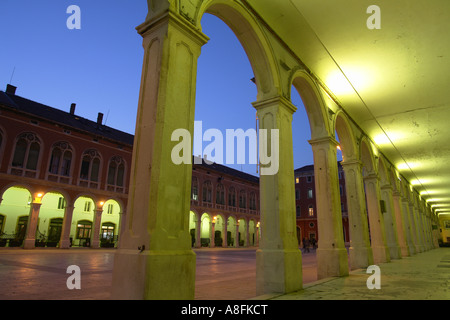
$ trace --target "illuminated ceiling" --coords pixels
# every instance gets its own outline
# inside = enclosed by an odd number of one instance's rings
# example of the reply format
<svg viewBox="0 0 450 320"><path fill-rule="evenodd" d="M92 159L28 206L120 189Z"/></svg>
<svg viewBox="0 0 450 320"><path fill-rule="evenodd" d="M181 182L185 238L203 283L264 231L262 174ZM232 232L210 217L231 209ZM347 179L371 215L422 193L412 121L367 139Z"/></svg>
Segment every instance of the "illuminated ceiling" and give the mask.
<svg viewBox="0 0 450 320"><path fill-rule="evenodd" d="M450 213L450 10L450 0L381 0L373 1L351 0L246 0L310 69L331 91L340 104L352 118L371 138L378 145L380 150L425 199L442 213ZM368 29L366 22L372 16L367 11L368 7L374 4L380 8L381 29Z"/></svg>

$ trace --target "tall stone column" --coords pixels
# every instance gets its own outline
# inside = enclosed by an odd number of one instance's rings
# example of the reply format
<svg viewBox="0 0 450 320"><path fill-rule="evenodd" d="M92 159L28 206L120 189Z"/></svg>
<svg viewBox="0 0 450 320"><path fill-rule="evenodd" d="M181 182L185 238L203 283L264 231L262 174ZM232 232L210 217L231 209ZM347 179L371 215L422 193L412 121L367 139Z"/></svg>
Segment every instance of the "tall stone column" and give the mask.
<svg viewBox="0 0 450 320"><path fill-rule="evenodd" d="M60 248L63 249L68 249L70 246L70 233L72 222L74 208L74 204L69 204L65 207L65 211L63 223L61 236L60 243Z"/></svg>
<svg viewBox="0 0 450 320"><path fill-rule="evenodd" d="M385 212L382 212L384 222L386 238L386 244L389 250L390 258L393 259L401 259L401 249L399 245L397 232L396 221L394 215L393 187L389 184L381 186L380 191L381 195L381 199L384 203L385 207Z"/></svg>
<svg viewBox="0 0 450 320"><path fill-rule="evenodd" d="M257 111L260 133L260 153L261 165L260 188L260 220L261 234L260 245L256 255L256 270L257 294L275 292L286 293L296 291L302 288L302 260L296 237L296 221L293 156L292 129L292 116L296 109L289 101L282 97L275 98L263 101L259 101L253 104ZM271 161L266 161L264 154L271 157Z"/></svg>
<svg viewBox="0 0 450 320"><path fill-rule="evenodd" d="M91 248L100 248L100 240L101 224L101 220L103 211L103 207L97 207L95 211L94 212L94 218L93 229L91 235Z"/></svg>
<svg viewBox="0 0 450 320"><path fill-rule="evenodd" d="M407 227L403 218L403 212L401 200L401 194L397 191L393 191L393 197L394 213L396 222L398 241L401 251L402 256L410 256L409 246L407 244L406 233L405 231Z"/></svg>
<svg viewBox="0 0 450 320"><path fill-rule="evenodd" d="M31 203L30 208L30 212L28 218L26 234L23 244L23 248L26 249L35 249L36 233L38 220L40 209L42 204L39 198L39 202L35 200Z"/></svg>
<svg viewBox="0 0 450 320"><path fill-rule="evenodd" d="M380 206L380 202L381 196L380 197L379 178L375 173L370 173L364 178L365 184L366 194L370 229L371 245L374 257L374 263L376 264L390 261L390 255L389 250L386 244L386 239L384 221Z"/></svg>
<svg viewBox="0 0 450 320"><path fill-rule="evenodd" d="M350 244L349 252L350 264L352 270L369 267L368 266L373 264L373 254L370 245L365 197L364 190L364 184L362 176L362 164L359 160L341 162L345 175L345 182L347 198L347 205L349 220Z"/></svg>
<svg viewBox="0 0 450 320"><path fill-rule="evenodd" d="M256 227L256 246L259 247L260 235L260 231L259 222Z"/></svg>
<svg viewBox="0 0 450 320"><path fill-rule="evenodd" d="M402 204L404 216L403 217L404 221L406 238L409 249L410 255L416 254L417 252L416 246L415 246L414 242L412 229L411 218L409 210L409 202L407 198L406 197L402 197Z"/></svg>
<svg viewBox="0 0 450 320"><path fill-rule="evenodd" d="M317 267L318 279L336 276L343 276L348 275L349 270L348 263L348 255L345 246L343 236L342 215L340 201L340 193L338 176L337 157L337 147L338 143L333 137L328 137L308 142L312 145L314 160L315 190L317 212L318 240L318 248L316 252L317 260Z"/></svg>
<svg viewBox="0 0 450 320"><path fill-rule="evenodd" d="M430 234L431 228L428 222L427 214L425 210L425 206L423 205L422 204L420 208L421 210L421 214L423 229L424 240L425 244L425 248L427 251L432 249L431 242Z"/></svg>
<svg viewBox="0 0 450 320"><path fill-rule="evenodd" d="M250 246L250 234L249 225L249 221L246 221L246 231L245 229L246 235L245 246L248 247Z"/></svg>
<svg viewBox="0 0 450 320"><path fill-rule="evenodd" d="M215 227L216 223L214 219L213 219L210 224L210 247L213 248L215 247Z"/></svg>
<svg viewBox="0 0 450 320"><path fill-rule="evenodd" d="M195 244L195 248L200 248L201 246L201 229L202 227L201 216L197 216L196 225L196 231Z"/></svg>
<svg viewBox="0 0 450 320"><path fill-rule="evenodd" d="M159 12L150 11L146 21L136 29L142 35L145 52L134 143L126 223L121 245L115 256L114 263L111 299L190 300L195 299L195 280L196 256L191 247L191 239L189 228L190 193L192 174L192 154L189 149L179 153L188 163L175 164L172 158L173 149L182 142L192 147L192 140L194 129L194 115L197 63L201 48L208 40L206 36L183 17L168 8L173 3L160 1L153 9ZM173 132L188 132L191 137L181 136L177 142L172 141Z"/></svg>
<svg viewBox="0 0 450 320"><path fill-rule="evenodd" d="M121 234L123 229L126 224L126 220L127 214L126 216L126 211L123 207L122 209L122 212L120 214L120 222L118 236L118 240L115 246L116 248L120 246L121 238Z"/></svg>
<svg viewBox="0 0 450 320"><path fill-rule="evenodd" d="M408 202L409 207L410 221L411 225L412 239L416 249L416 252L419 253L423 251L423 249L420 243L418 235L417 227L417 223L414 205L413 201Z"/></svg>
<svg viewBox="0 0 450 320"><path fill-rule="evenodd" d="M240 237L239 234L239 221L236 217L235 232L235 240L234 247L238 248L239 246Z"/></svg>
<svg viewBox="0 0 450 320"><path fill-rule="evenodd" d="M227 247L228 247L227 241L228 243L228 218L226 218L223 223L223 238L222 247L226 248Z"/></svg>

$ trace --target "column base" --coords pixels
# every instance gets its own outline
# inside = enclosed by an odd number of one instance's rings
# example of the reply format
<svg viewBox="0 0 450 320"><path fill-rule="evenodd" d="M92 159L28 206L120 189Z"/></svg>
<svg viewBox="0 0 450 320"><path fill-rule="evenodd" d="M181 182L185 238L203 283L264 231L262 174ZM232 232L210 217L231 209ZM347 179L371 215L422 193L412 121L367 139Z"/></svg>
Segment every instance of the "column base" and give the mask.
<svg viewBox="0 0 450 320"><path fill-rule="evenodd" d="M331 277L342 276L346 276L349 274L348 261L348 256L346 248L326 249L322 249L319 247L316 252L317 262L317 272L318 280L325 278Z"/></svg>
<svg viewBox="0 0 450 320"><path fill-rule="evenodd" d="M411 255L409 249L409 247L407 246L400 246L401 254L402 257L406 257Z"/></svg>
<svg viewBox="0 0 450 320"><path fill-rule="evenodd" d="M257 295L261 295L269 293L288 293L297 291L302 289L302 256L300 250L280 250L258 249L256 253L256 289Z"/></svg>
<svg viewBox="0 0 450 320"><path fill-rule="evenodd" d="M362 268L366 268L371 265L373 265L373 255L372 248L368 247L350 247L349 250L349 254L350 266L351 270L361 269Z"/></svg>
<svg viewBox="0 0 450 320"><path fill-rule="evenodd" d="M35 241L37 240L33 239L25 239L23 242L23 249L35 249Z"/></svg>
<svg viewBox="0 0 450 320"><path fill-rule="evenodd" d="M402 252L400 247L398 246L389 246L388 249L389 249L390 259L401 259L402 255Z"/></svg>
<svg viewBox="0 0 450 320"><path fill-rule="evenodd" d="M383 246L372 246L373 255L374 259L374 264L389 262L390 262L390 257L389 250L387 247Z"/></svg>
<svg viewBox="0 0 450 320"><path fill-rule="evenodd" d="M116 253L114 259L114 266L111 299L116 300L193 300L195 297L195 284L196 254L191 250L167 251L146 251L119 249Z"/></svg>
<svg viewBox="0 0 450 320"><path fill-rule="evenodd" d="M66 249L70 248L70 240L61 240L60 242L60 246L58 246L62 249Z"/></svg>

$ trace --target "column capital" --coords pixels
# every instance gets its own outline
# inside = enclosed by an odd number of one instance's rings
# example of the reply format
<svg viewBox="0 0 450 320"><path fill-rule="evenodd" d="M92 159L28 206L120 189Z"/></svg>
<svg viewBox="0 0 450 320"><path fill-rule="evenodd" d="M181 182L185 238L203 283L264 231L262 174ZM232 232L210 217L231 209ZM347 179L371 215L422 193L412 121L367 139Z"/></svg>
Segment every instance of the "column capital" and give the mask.
<svg viewBox="0 0 450 320"><path fill-rule="evenodd" d="M210 39L205 34L182 16L177 13L172 11L169 9L158 14L147 20L136 28L137 32L144 38L153 30L167 24L171 24L176 27L183 32L193 40L201 46L207 43Z"/></svg>
<svg viewBox="0 0 450 320"><path fill-rule="evenodd" d="M361 161L357 159L351 159L349 160L341 161L340 163L344 171L348 168L352 168L356 167L359 169L361 169L363 165L362 161Z"/></svg>
<svg viewBox="0 0 450 320"><path fill-rule="evenodd" d="M31 206L35 209L40 208L42 206L42 202L38 202L35 201L31 202Z"/></svg>
<svg viewBox="0 0 450 320"><path fill-rule="evenodd" d="M364 178L363 177L364 181L375 180L379 181L380 179L378 175L375 172L371 171L373 172L369 172Z"/></svg>
<svg viewBox="0 0 450 320"><path fill-rule="evenodd" d="M271 98L254 102L252 104L254 108L258 111L262 111L266 108L276 106L282 106L288 111L292 114L296 112L297 108L292 104L292 102L285 98L281 96L276 96Z"/></svg>
<svg viewBox="0 0 450 320"><path fill-rule="evenodd" d="M325 136L327 137L324 137L308 141L311 146L326 144L333 145L331 146L336 147L340 144L339 143L335 138L330 136Z"/></svg>
<svg viewBox="0 0 450 320"><path fill-rule="evenodd" d="M393 197L397 197L400 198L402 197L401 192L397 190L393 190Z"/></svg>
<svg viewBox="0 0 450 320"><path fill-rule="evenodd" d="M393 191L393 188L391 184L387 183L381 186L380 187L381 190L389 190Z"/></svg>

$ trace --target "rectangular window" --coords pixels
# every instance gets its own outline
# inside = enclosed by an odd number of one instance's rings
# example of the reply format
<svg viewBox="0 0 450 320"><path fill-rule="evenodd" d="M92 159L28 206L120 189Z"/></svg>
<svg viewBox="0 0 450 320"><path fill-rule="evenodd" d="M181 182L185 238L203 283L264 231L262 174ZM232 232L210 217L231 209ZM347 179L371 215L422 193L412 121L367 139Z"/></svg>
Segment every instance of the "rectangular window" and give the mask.
<svg viewBox="0 0 450 320"><path fill-rule="evenodd" d="M107 214L113 214L113 205L111 202L109 205L108 203L107 210Z"/></svg>
<svg viewBox="0 0 450 320"><path fill-rule="evenodd" d="M311 218L312 217L314 216L314 208L311 206L309 206L308 210L308 214Z"/></svg>
<svg viewBox="0 0 450 320"><path fill-rule="evenodd" d="M307 176L307 182L310 183L312 182L312 176Z"/></svg>
<svg viewBox="0 0 450 320"><path fill-rule="evenodd" d="M307 193L307 197L308 199L312 199L313 197L313 190L312 189L308 189Z"/></svg>
<svg viewBox="0 0 450 320"><path fill-rule="evenodd" d="M193 186L192 189L192 200L198 201L198 191L197 186Z"/></svg>
<svg viewBox="0 0 450 320"><path fill-rule="evenodd" d="M64 209L66 206L66 202L64 198L63 197L59 197L58 203L58 207L56 208L60 209Z"/></svg>
<svg viewBox="0 0 450 320"><path fill-rule="evenodd" d="M298 177L295 178L295 182L297 185L300 181L300 178Z"/></svg>
<svg viewBox="0 0 450 320"><path fill-rule="evenodd" d="M85 201L84 210L84 212L90 212L91 206L91 202L89 201Z"/></svg>

